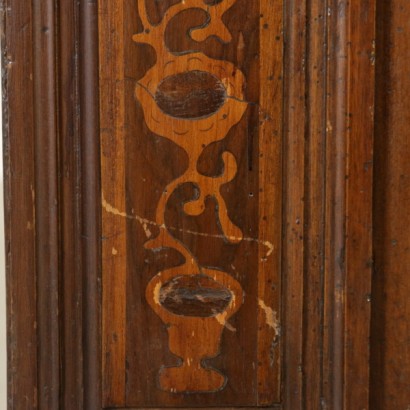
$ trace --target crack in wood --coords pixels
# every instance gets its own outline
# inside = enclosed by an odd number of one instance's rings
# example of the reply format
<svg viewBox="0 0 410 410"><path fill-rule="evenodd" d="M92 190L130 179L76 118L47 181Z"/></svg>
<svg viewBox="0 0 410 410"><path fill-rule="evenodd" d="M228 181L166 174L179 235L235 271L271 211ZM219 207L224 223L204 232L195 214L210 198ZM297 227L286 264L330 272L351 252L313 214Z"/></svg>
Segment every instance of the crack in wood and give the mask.
<svg viewBox="0 0 410 410"><path fill-rule="evenodd" d="M229 236L228 238L224 235L220 234L212 234L190 230L188 229L178 228L170 226L166 227L164 224L160 225L154 221L147 219L135 214L129 214L123 211L119 210L112 205L107 202L102 194L102 206L105 211L114 215L120 217L132 220L136 220L143 228L146 234L147 238L151 238L151 233L148 234L148 226L153 226L158 228L162 230L167 229L171 231L176 231L185 234L196 236L218 239L222 239L223 240L227 238L232 242L238 242L240 238L238 237ZM241 240L247 242L253 242L267 247L266 258L272 255L275 248L273 244L269 241L263 241L257 238L249 237L245 237Z"/></svg>

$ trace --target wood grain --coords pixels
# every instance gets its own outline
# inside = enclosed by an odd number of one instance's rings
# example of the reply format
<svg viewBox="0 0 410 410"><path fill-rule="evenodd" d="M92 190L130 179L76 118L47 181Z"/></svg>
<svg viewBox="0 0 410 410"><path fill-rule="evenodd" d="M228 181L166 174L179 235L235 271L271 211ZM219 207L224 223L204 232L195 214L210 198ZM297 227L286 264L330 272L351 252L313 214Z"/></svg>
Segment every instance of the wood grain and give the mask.
<svg viewBox="0 0 410 410"><path fill-rule="evenodd" d="M327 109L327 139L326 156L327 164L326 177L326 241L329 245L325 251L325 314L324 321L325 331L324 352L325 356L324 377L325 382L324 397L329 406L338 409L356 407L369 408L369 347L370 301L372 265L372 189L374 113L374 64L375 2L368 2L357 4L333 2L328 26L330 56L336 62L329 67L328 78L329 95ZM355 30L359 25L362 30Z"/></svg>
<svg viewBox="0 0 410 410"><path fill-rule="evenodd" d="M8 408L15 409L36 408L38 395L37 333L36 329L37 313L36 267L35 256L35 202L34 139L29 137L34 134L33 85L31 78L33 74L33 23L31 6L21 3L4 2L2 12L3 23L2 50L3 117L5 186L5 224L6 246L8 329Z"/></svg>
<svg viewBox="0 0 410 410"><path fill-rule="evenodd" d="M83 371L82 402L85 409L98 409L102 407L102 393L101 324L102 320L101 313L102 294L101 289L101 201L101 190L100 175L101 171L99 133L99 93L98 16L98 0L82 0L79 4L79 23L78 52L80 77L78 95L81 121L80 125L81 161L80 165L81 179L81 197L78 205L81 216L81 226L80 237L76 240L81 244L82 250L81 256L82 262L81 274L82 278L81 288L77 290L83 297L83 319L82 323L83 335L82 345L83 351L83 359L81 363Z"/></svg>
<svg viewBox="0 0 410 410"><path fill-rule="evenodd" d="M376 226L376 269L374 298L371 409L406 406L406 347L404 263L399 262L406 254L406 235L401 226L405 211L396 213L395 201L405 202L406 117L403 103L406 87L393 87L405 73L406 9L399 0L389 5L381 0L378 40L385 59L379 62L375 213L372 219L372 174L375 1L230 1L168 0L146 2L148 20L135 0L69 2L60 4L44 0L29 5L3 0L3 81L4 95L9 364L9 408L81 409L126 408L228 408L340 409L369 408L369 319L372 258L372 221ZM231 124L199 132L193 124L211 126L214 118L222 118L228 101L236 120ZM178 370L183 358L196 360L199 373ZM164 138L173 131L184 133L184 121L189 121L189 134ZM176 63L160 70L165 57L171 55ZM167 118L158 127L148 114ZM223 316L241 296L236 310ZM397 325L393 328L386 319L389 314ZM150 46L138 43L141 38L149 39ZM189 56L202 60L188 65ZM396 334L399 343L385 335Z"/></svg>
<svg viewBox="0 0 410 410"><path fill-rule="evenodd" d="M376 70L376 111L375 156L374 243L375 267L372 296L371 381L371 400L370 408L377 410L389 408L407 408L410 402L410 364L409 325L410 309L409 288L410 284L408 271L410 238L407 228L409 221L409 173L410 137L409 132L410 108L408 96L410 88L408 63L410 58L408 45L410 37L409 25L410 11L409 4L405 1L395 0L393 1L378 1L378 10L376 48L377 61Z"/></svg>
<svg viewBox="0 0 410 410"><path fill-rule="evenodd" d="M326 8L326 1L312 1L307 3L307 16L308 20L306 50L307 57L306 78L307 93L306 100L307 105L306 140L305 153L306 157L305 168L305 209L304 213L306 245L304 260L305 267L304 284L304 315L303 366L305 374L303 382L303 401L310 404L306 407L314 409L321 408L323 401L323 388L322 384L323 374L323 325L324 257L325 243L324 239L325 211L325 191L326 173L323 165L325 161L326 135L326 104L327 80L325 75L328 64L327 59L327 50L324 46L327 41L327 33L328 15L322 11Z"/></svg>
<svg viewBox="0 0 410 410"><path fill-rule="evenodd" d="M55 48L55 4L51 1L33 4L34 68L33 76L34 92L34 100L40 102L34 106L34 134L36 159L35 164L35 184L34 188L35 202L35 210L37 294L38 298L37 302L38 350L38 359L41 364L38 373L39 380L38 405L41 408L47 407L56 408L59 402L59 364L60 357L59 334L59 284L60 280L58 215L59 216L57 158L57 110L56 103L57 91L56 87Z"/></svg>
<svg viewBox="0 0 410 410"><path fill-rule="evenodd" d="M347 148L346 173L346 249L345 306L345 337L344 341L345 369L343 382L344 408L349 409L360 404L364 408L369 407L369 371L370 349L369 344L370 330L371 290L373 267L373 211L372 207L373 193L373 159L375 91L375 53L376 3L372 1L365 1L350 9L349 33L351 44L349 52L348 88L349 96L346 144ZM360 27L361 31L356 31L353 27Z"/></svg>
<svg viewBox="0 0 410 410"><path fill-rule="evenodd" d="M212 407L213 410L248 410L255 409L255 407ZM106 410L112 410L116 409L121 410L160 410L160 408L133 408L129 407L125 408L121 408L115 407L117 408L110 408L112 409L107 408ZM270 410L282 409L282 406L278 404L278 405L271 406L267 408L268 407L264 407ZM211 408L209 407L195 407L195 409L200 410L205 410ZM168 408L166 409L173 410L180 410L185 409L180 407L178 408Z"/></svg>
<svg viewBox="0 0 410 410"><path fill-rule="evenodd" d="M372 203L372 163L374 60L373 44L375 16L374 3L356 4L341 2L328 2L326 12L319 4L311 2L290 2L286 12L285 31L288 35L285 63L284 216L285 231L283 253L285 323L292 323L291 327L285 325L285 381L284 400L286 408L351 408L357 406L368 409L369 355L368 339L369 335L372 238L371 225ZM308 386L322 379L321 386ZM355 381L352 368L360 375ZM352 28L359 25L362 29L357 32ZM359 235L362 239L358 247L357 242Z"/></svg>
<svg viewBox="0 0 410 410"><path fill-rule="evenodd" d="M219 348L222 332L231 326L228 321L243 306L244 294L241 285L228 271L218 268L210 269L200 263L197 254L173 236L166 220L166 210L172 196L182 185L194 184L197 194L183 203L183 212L187 215L197 217L205 213L207 198L213 198L216 204L216 218L220 228L221 238L232 244L243 242L243 233L240 227L232 221L230 212L225 199L221 194L221 187L235 179L238 172L237 157L228 150L222 152L223 170L218 176L209 176L198 171L199 159L208 146L225 139L230 132L242 119L247 108L244 92L246 80L242 71L230 62L210 58L204 54L191 51L181 55L176 55L168 51L165 44L165 32L170 20L181 12L195 8L205 10L209 15L208 24L202 28L192 29L190 35L193 40L205 40L204 34L218 37L222 40L232 41L231 33L222 22L222 17L236 1L226 1L210 9L201 1L192 0L169 7L160 23L154 26L149 21L145 1L139 1L139 14L144 25L143 31L133 36L134 42L152 45L157 57L155 65L137 82L135 94L143 109L145 122L152 133L168 139L184 150L188 157L188 164L184 172L168 183L158 201L155 217L155 225L159 230L159 234L147 234L146 250L176 250L184 260L179 265L161 270L148 283L145 294L148 304L167 326L170 351L182 360L177 366L161 368L159 375L159 387L164 391L172 393L216 393L225 389L229 378L217 369L204 364L203 360L213 358L221 353ZM190 280L192 297L202 304L201 314L191 315L186 298L180 299L181 307L189 314L179 314L160 301L163 290L171 282L173 289L183 291L183 278ZM215 310L205 314L203 287L211 282L228 293L228 299L222 311ZM207 107L208 112L198 111L198 99Z"/></svg>
<svg viewBox="0 0 410 410"><path fill-rule="evenodd" d="M103 242L102 247L102 281L103 285L102 304L103 308L102 323L102 330L104 350L102 358L103 378L103 393L105 405L117 405L125 403L125 344L126 274L126 219L117 217L114 213L107 211L108 204L114 204L119 209L125 209L125 173L124 164L125 136L124 132L125 122L125 94L124 47L123 43L125 39L123 34L124 8L123 2L99 2L99 13L100 81L101 155L101 177L103 214L102 223ZM111 44L108 49L105 44Z"/></svg>
<svg viewBox="0 0 410 410"><path fill-rule="evenodd" d="M285 25L287 37L287 49L285 53L284 82L284 133L283 156L284 165L283 190L283 243L282 268L284 284L283 301L285 312L284 322L291 325L284 325L284 385L286 386L283 399L285 408L294 409L301 409L303 404L302 393L303 374L302 369L303 326L304 258L305 246L304 225L305 141L306 104L305 100L306 88L306 76L305 63L307 58L306 51L306 1L288 1L285 18Z"/></svg>
<svg viewBox="0 0 410 410"><path fill-rule="evenodd" d="M325 112L329 110L339 115L342 123L344 109L340 99L335 103L333 91L337 89L340 96L346 96L345 69L349 63L341 46L345 40L344 25L333 24L333 19L350 19L349 13L345 13L341 4L334 4L324 12L325 3L309 2L291 3L287 11L287 24L289 35L285 73L285 130L290 134L285 140L285 197L284 220L286 231L283 262L285 275L289 285L285 285L286 309L288 318L284 321L298 327L290 329L289 337L285 326L285 340L291 343L285 347L285 362L287 378L285 385L285 404L291 408L322 406L343 406L343 399L327 389L333 376L343 378L341 370L343 358L339 355L337 365L333 356L327 356L329 349L337 348L342 333L336 338L328 339L328 331L341 324L340 317L333 308L336 293L332 287L325 295L324 284L335 279L335 271L332 266L325 275L325 255L334 253L335 242L334 231L342 235L345 210L340 206L347 199L343 190L344 182L341 177L337 184L332 178L342 165L329 156L325 159L325 147L343 158L342 152L347 141L346 133L341 130L338 149L333 148L334 138L325 139L325 133L332 132L332 122L325 123ZM372 203L367 199L363 205L370 212ZM334 202L333 189L338 190L339 201ZM360 318L367 324L366 311ZM328 214L325 220L325 204L328 204ZM340 243L344 243L344 238L339 236ZM322 386L318 387L318 380L322 380ZM369 138L369 131L362 137ZM340 52L340 58L333 53ZM340 42L336 47L335 40ZM359 161L360 154L355 160ZM328 17L331 23L327 24Z"/></svg>
<svg viewBox="0 0 410 410"><path fill-rule="evenodd" d="M212 407L212 409L217 410L247 410L256 409L253 407ZM129 407L125 408L121 408L115 407L117 408L110 408L112 409L107 408L106 410L112 410L116 409L121 410L160 410L160 408L133 408ZM278 404L279 405L275 405L268 408L267 409L271 410L282 409L282 406ZM200 410L205 410L211 408L209 407L195 407L195 409ZM168 408L166 409L173 410L180 410L185 409L180 407L178 408Z"/></svg>
<svg viewBox="0 0 410 410"><path fill-rule="evenodd" d="M244 1L227 1L212 7L196 0L192 2L140 2L138 10L134 2L100 4L100 34L116 33L100 44L100 56L105 62L100 73L101 86L103 223L103 258L104 318L106 343L121 345L126 340L126 356L123 362L123 350L104 349L103 358L109 357L114 365L105 367L105 404L138 406L219 404L224 405L268 405L280 399L280 271L282 67L282 2L260 6L254 2L248 14L237 20ZM239 309L228 323L231 307L214 317L198 319L168 313L154 293L178 276L209 273L234 293L229 306L235 301ZM181 344L173 329L181 329L186 322L197 335L201 326L210 326L207 338L223 329L219 347L219 336L212 341L221 352L211 365L227 377L228 385L219 392L204 394L177 395L188 376L177 370L167 349L182 357L194 353L194 344L210 346L211 340ZM106 245L113 240L126 244L127 267L111 262L122 255L117 246ZM191 31L192 39L180 35L183 31L200 25L204 15L197 9L210 10L209 24ZM106 90L125 86L125 104L108 96ZM204 373L184 390L211 389L209 382L200 383ZM113 123L124 117L124 129L113 139ZM274 54L263 54L273 32L276 37ZM156 63L149 48L131 44L132 37L136 43L149 43L156 52ZM276 85L268 89L258 82L261 76ZM111 234L123 224L127 226L125 236ZM112 313L126 302L125 328L123 314ZM171 50L199 50L180 55L170 53L164 44ZM241 286L249 296L241 308ZM250 272L260 272L258 281L252 281ZM161 327L150 306L168 328ZM201 189L201 196L194 200L192 196L196 189ZM137 327L136 323L145 323L145 333ZM217 34L224 43L208 37ZM135 87L141 109L132 92ZM113 172L126 177L110 178ZM147 332L155 343L147 343ZM205 97L206 104L194 102ZM124 151L115 147L124 142ZM112 62L112 52L120 57ZM160 370L165 365L175 370ZM124 47L118 55L115 47ZM192 297L201 296L192 289ZM213 131L215 119L220 122ZM258 321L251 321L256 313ZM140 372L148 376L142 380ZM216 204L208 198L214 196Z"/></svg>
<svg viewBox="0 0 410 410"><path fill-rule="evenodd" d="M212 115L222 107L226 98L226 90L220 80L211 74L203 71L190 71L167 77L159 84L154 98L159 108L170 116L175 117L189 119L193 119Z"/></svg>
<svg viewBox="0 0 410 410"><path fill-rule="evenodd" d="M60 315L62 334L60 341L61 354L60 358L61 378L60 400L65 408L83 409L83 358L82 299L82 281L81 244L78 238L81 231L79 202L80 198L81 176L78 167L80 159L80 123L78 115L78 98L79 76L77 53L78 25L78 6L66 1L58 10L58 18L61 37L57 41L59 51L57 61L59 70L58 87L60 91L58 95L58 101L59 113L58 117L59 137L58 155L60 159L60 167L64 171L59 182L60 224L60 247L62 255L60 262L60 270L61 274L60 289L64 289L64 293L60 291Z"/></svg>
<svg viewBox="0 0 410 410"><path fill-rule="evenodd" d="M282 342L281 337L282 303L281 299L282 281L281 263L282 235L282 192L283 100L283 25L284 5L283 1L267 2L261 1L260 5L259 48L260 69L259 152L259 225L258 229L260 242L258 252L259 261L258 274L258 306L258 405L268 405L281 400L281 372L277 370L282 368ZM271 254L267 257L265 242L272 245Z"/></svg>

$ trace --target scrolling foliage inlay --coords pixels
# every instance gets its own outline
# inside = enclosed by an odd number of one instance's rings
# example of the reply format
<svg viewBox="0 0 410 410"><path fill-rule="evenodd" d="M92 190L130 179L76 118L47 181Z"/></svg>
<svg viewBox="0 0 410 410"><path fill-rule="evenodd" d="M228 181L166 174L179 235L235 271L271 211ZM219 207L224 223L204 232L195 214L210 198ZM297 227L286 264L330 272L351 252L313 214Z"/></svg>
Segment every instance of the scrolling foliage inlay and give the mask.
<svg viewBox="0 0 410 410"><path fill-rule="evenodd" d="M217 217L221 232L228 242L236 244L243 240L242 230L231 221L226 203L221 193L221 187L234 179L237 173L237 161L231 152L225 151L221 154L224 166L221 174L213 178L198 171L198 161L205 148L214 142L224 140L229 132L242 118L248 105L244 100L245 77L239 68L230 62L210 58L201 52L171 53L165 45L165 32L171 19L186 9L201 9L208 14L207 25L191 29L189 35L194 41L201 42L214 35L224 42L231 42L231 34L221 19L223 15L237 0L225 0L221 2L200 0L186 0L172 6L166 12L159 24L154 25L149 21L145 0L138 0L138 9L143 25L143 31L133 36L134 42L149 44L156 51L156 62L136 85L135 94L142 107L146 124L153 133L166 138L185 150L189 159L186 170L165 188L156 209L156 224L159 228L159 235L146 241L145 248L153 250L168 248L176 250L185 259L181 265L161 271L151 279L146 289L146 301L167 326L170 351L182 359L180 367L164 367L160 370L159 381L161 389L174 393L183 392L210 392L224 389L227 377L217 370L203 365L203 359L215 357L219 353L221 336L224 328L229 326L228 319L236 313L243 303L244 293L240 283L223 270L201 266L196 257L187 246L175 237L168 228L165 219L166 207L173 193L184 184L193 184L196 188L197 196L184 204L184 211L187 215L198 216L204 212L206 198L213 197L217 204Z"/></svg>
<svg viewBox="0 0 410 410"><path fill-rule="evenodd" d="M280 400L281 338L281 221L282 73L282 2L236 1L148 0L144 3L133 0L100 0L100 94L102 206L102 352L103 400L106 407L156 408L258 406L270 405Z"/></svg>

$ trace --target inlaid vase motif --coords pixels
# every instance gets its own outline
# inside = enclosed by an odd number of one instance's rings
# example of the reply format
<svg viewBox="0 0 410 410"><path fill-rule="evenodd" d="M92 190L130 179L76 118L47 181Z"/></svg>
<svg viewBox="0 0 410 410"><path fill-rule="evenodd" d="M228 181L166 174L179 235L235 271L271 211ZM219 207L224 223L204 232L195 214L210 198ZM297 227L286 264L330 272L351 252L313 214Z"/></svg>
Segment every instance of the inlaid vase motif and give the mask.
<svg viewBox="0 0 410 410"><path fill-rule="evenodd" d="M240 243L243 238L242 230L231 221L226 203L221 193L221 186L233 180L237 173L237 161L229 150L222 153L224 168L220 176L212 177L201 174L197 168L199 158L206 147L215 142L225 139L230 131L242 118L247 108L244 96L245 75L231 62L213 59L200 52L190 52L178 55L169 51L165 45L164 38L166 28L171 19L185 10L194 8L204 10L209 17L207 26L191 30L190 35L194 40L200 42L213 35L228 43L232 36L222 21L222 16L237 0L225 0L212 4L204 0L186 0L169 7L159 24L154 25L149 21L145 0L138 0L139 14L143 24L143 31L133 36L134 42L150 44L156 51L157 59L155 64L136 85L135 94L143 110L146 123L151 132L168 139L185 150L189 159L185 172L174 180L165 188L156 208L156 223L160 229L157 236L148 240L145 246L149 249L173 248L185 258L183 264L160 272L152 278L146 289L146 300L153 310L167 326L170 351L182 360L180 367L164 367L160 370L159 381L160 388L171 393L190 392L214 392L222 389L226 384L226 377L219 371L204 365L204 360L217 356L219 352L221 335L229 320L243 304L244 293L240 284L229 273L222 270L200 266L195 255L167 229L165 218L167 204L173 193L182 185L188 183L194 184L198 192L197 197L184 204L183 210L187 215L198 216L204 212L206 198L213 197L217 203L217 219L223 235L230 243Z"/></svg>

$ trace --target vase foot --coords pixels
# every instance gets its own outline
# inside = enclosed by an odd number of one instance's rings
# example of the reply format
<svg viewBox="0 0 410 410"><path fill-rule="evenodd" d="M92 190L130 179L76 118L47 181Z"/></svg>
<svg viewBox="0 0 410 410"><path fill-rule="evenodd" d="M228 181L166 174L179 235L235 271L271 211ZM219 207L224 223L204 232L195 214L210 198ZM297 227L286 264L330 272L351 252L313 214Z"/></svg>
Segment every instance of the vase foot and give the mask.
<svg viewBox="0 0 410 410"><path fill-rule="evenodd" d="M190 366L186 365L179 367L175 367L163 368L160 373L159 379L160 385L162 390L172 393L196 393L210 393L219 391L223 389L226 383L226 377L217 371L212 369L206 369L199 364Z"/></svg>

